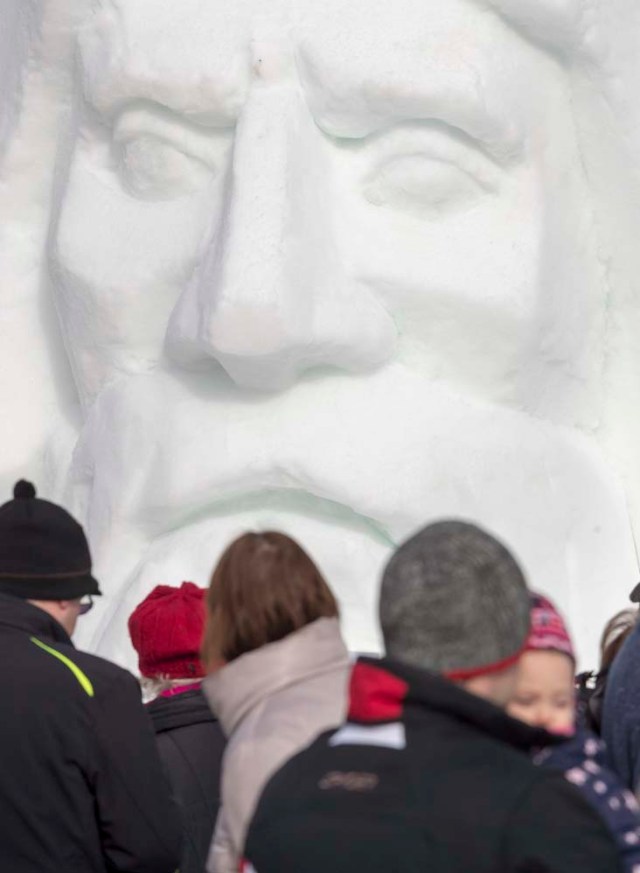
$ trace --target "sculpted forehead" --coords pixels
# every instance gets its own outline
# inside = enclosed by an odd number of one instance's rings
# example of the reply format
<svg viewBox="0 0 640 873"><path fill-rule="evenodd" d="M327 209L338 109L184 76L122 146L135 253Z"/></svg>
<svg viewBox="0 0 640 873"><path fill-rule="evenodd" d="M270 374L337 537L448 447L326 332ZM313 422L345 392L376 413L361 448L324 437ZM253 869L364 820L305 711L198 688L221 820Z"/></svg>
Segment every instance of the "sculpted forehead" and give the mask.
<svg viewBox="0 0 640 873"><path fill-rule="evenodd" d="M237 116L245 100L257 56L269 51L289 53L294 57L317 121L337 135L360 136L392 119L436 117L467 129L476 137L512 149L528 119L522 117L528 87L539 92L539 68L527 75L527 64L551 63L489 8L483 0L399 0L348 0L276 0L266 5L260 0L179 0L154 0L153 17L145 0L105 0L94 10L90 26L80 35L85 91L93 104L106 113L132 100L151 100L211 124L227 124ZM550 0L501 0L509 6L528 10L529 20L538 6L550 6Z"/></svg>
<svg viewBox="0 0 640 873"><path fill-rule="evenodd" d="M149 3L144 0L104 0L90 12L89 25L79 37L84 77L83 85L88 98L100 110L108 112L122 104L137 99L151 100L205 121L224 122L235 115L243 101L249 76L249 0L236 0L232 3L196 0L154 0L152 16Z"/></svg>

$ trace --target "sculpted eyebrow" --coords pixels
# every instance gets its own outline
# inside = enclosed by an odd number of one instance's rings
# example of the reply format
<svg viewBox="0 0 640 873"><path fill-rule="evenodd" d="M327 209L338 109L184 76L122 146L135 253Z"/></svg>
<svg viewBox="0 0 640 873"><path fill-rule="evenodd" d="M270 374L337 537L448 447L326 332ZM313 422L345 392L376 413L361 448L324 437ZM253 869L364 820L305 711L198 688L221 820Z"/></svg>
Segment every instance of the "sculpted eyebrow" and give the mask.
<svg viewBox="0 0 640 873"><path fill-rule="evenodd" d="M196 108L186 100L175 100L169 95L157 94L157 99L150 99L145 90L134 87L130 87L118 91L112 100L101 99L93 100L89 94L92 105L102 114L112 118L127 110L147 107L152 108L157 112L165 112L179 119L183 118L185 123L211 129L227 128L235 124L235 117L222 107Z"/></svg>
<svg viewBox="0 0 640 873"><path fill-rule="evenodd" d="M154 106L184 117L188 122L212 128L229 127L235 123L237 110L232 99L226 99L225 87L220 87L217 93L205 93L200 86L194 86L187 82L177 83L172 77L167 81L156 75L142 80L123 66L98 70L85 69L84 91L87 101L104 116L112 119L124 109L139 106ZM227 91L234 92L232 86Z"/></svg>
<svg viewBox="0 0 640 873"><path fill-rule="evenodd" d="M448 80L436 81L421 81L409 71L394 82L366 70L361 81L354 81L353 70L341 73L304 49L297 54L298 69L310 108L319 127L328 134L340 138L362 138L398 124L417 121L436 122L463 134L494 159L502 163L515 159L522 153L525 137L516 112L490 106L485 94L478 90L473 77L453 84Z"/></svg>
<svg viewBox="0 0 640 873"><path fill-rule="evenodd" d="M523 145L523 135L515 121L503 119L491 114L484 103L474 95L419 93L413 91L404 95L395 94L391 96L385 88L375 89L368 84L364 100L361 88L353 88L351 100L343 93L338 101L313 99L317 113L316 120L319 126L330 135L347 138L360 138L403 122L434 121L461 133L497 161L504 162L517 157L521 153Z"/></svg>

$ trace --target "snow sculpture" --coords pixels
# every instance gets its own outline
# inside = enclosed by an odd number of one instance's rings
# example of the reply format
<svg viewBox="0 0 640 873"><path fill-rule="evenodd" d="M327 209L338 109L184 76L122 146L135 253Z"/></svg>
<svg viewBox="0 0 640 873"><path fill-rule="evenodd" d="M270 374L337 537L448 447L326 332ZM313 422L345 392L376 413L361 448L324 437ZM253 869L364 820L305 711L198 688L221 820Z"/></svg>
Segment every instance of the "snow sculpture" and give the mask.
<svg viewBox="0 0 640 873"><path fill-rule="evenodd" d="M107 598L85 623L82 643L131 664L124 619L151 586L190 578L205 585L216 557L231 537L245 528L279 527L298 537L317 559L342 600L345 631L354 650L378 647L374 608L379 569L393 544L427 520L450 515L478 520L514 546L535 588L553 594L568 611L583 655L593 661L595 638L607 614L623 606L638 573L632 533L637 476L636 329L638 108L633 101L639 34L637 0L396 0L208 0L0 0L3 104L0 120L4 278L0 398L9 416L3 437L3 481L8 483L18 468L49 477L48 494L64 498L87 524Z"/></svg>

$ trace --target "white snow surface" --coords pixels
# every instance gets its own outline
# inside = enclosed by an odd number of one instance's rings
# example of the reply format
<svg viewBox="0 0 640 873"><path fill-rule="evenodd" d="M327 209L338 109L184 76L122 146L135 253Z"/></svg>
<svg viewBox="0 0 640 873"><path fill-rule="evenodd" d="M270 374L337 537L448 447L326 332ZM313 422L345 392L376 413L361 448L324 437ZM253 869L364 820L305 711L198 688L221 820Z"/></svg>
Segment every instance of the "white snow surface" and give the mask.
<svg viewBox="0 0 640 873"><path fill-rule="evenodd" d="M380 571L394 546L428 521L449 517L474 520L503 539L517 554L532 588L553 596L570 620L584 667L596 665L598 636L607 618L625 605L639 574L633 534L639 529L640 345L639 293L640 13L635 0L275 0L0 0L0 449L0 485L7 495L19 474L35 478L42 496L64 501L87 527L105 598L82 623L77 643L135 668L125 624L130 611L154 585L191 579L204 586L227 542L246 529L278 528L297 537L317 561L341 600L344 632L353 651L381 649L375 613Z"/></svg>

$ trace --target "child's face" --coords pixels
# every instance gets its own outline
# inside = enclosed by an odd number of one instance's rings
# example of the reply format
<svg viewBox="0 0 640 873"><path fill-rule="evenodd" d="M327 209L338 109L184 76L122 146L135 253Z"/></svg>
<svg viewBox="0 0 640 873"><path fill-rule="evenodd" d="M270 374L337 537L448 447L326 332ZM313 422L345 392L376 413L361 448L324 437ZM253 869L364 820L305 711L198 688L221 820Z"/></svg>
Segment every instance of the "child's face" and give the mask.
<svg viewBox="0 0 640 873"><path fill-rule="evenodd" d="M522 657L515 691L508 707L509 714L531 725L544 728L553 733L560 734L568 734L573 732L575 723L575 699L573 662L567 655L554 651L528 651Z"/></svg>

